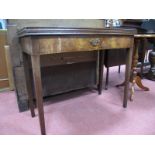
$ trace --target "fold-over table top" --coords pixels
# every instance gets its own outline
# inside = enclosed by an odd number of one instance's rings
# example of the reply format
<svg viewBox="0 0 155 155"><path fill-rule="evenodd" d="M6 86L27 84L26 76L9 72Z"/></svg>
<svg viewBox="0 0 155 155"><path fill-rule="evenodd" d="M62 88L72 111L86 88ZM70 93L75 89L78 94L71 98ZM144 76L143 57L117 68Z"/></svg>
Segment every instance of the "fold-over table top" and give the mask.
<svg viewBox="0 0 155 155"><path fill-rule="evenodd" d="M136 29L130 28L75 28L53 27L27 27L23 28L18 31L18 35L19 37L32 36L49 35L55 36L62 35L64 36L69 35L101 35L132 35L130 36L137 34L137 33Z"/></svg>

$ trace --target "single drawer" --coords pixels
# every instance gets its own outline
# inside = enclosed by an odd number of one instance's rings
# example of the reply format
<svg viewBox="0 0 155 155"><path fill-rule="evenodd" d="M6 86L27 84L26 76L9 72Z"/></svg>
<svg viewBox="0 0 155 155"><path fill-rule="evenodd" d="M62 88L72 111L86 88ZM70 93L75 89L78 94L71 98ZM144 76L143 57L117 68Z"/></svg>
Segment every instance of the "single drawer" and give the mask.
<svg viewBox="0 0 155 155"><path fill-rule="evenodd" d="M45 36L41 36L39 37L32 37L32 41L31 42L31 38L26 38L26 37L22 39L24 50L31 54L42 54L40 55L49 54L59 53L70 52L77 52L94 51L108 49L109 49L129 48L132 42L132 38L128 36L108 36L86 37L71 37L73 36L67 37L57 37ZM31 46L31 45L33 45L32 49Z"/></svg>
<svg viewBox="0 0 155 155"><path fill-rule="evenodd" d="M58 38L50 37L41 37L41 38L33 40L33 51L35 52L39 51L40 54L49 54L56 53L73 52L78 52L83 51L81 52L88 51L95 51L101 49L102 49L102 38L87 38L79 37L81 38L73 37L62 37Z"/></svg>

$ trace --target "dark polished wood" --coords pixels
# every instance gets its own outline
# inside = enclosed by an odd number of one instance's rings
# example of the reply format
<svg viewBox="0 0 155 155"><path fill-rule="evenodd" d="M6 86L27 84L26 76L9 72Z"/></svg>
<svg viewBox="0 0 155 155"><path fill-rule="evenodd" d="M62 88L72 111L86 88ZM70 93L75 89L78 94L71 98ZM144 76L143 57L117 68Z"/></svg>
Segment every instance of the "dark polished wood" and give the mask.
<svg viewBox="0 0 155 155"><path fill-rule="evenodd" d="M69 28L61 27L26 27L18 31L18 35L19 37L32 36L36 36L44 35L42 36L48 35L57 36L70 35L74 36L75 35L106 35L123 35L121 36L130 35L135 35L133 34L137 33L136 29L128 28L96 28L75 28L67 27Z"/></svg>
<svg viewBox="0 0 155 155"><path fill-rule="evenodd" d="M30 74L30 68L28 56L30 55L27 55L27 54L23 52L23 60L24 66L25 76L26 84L28 95L29 102L28 100L29 104L29 107L31 112L31 116L34 117L35 117L35 113L33 99L32 85L30 83L31 79Z"/></svg>
<svg viewBox="0 0 155 155"><path fill-rule="evenodd" d="M98 91L99 96L102 92L103 86L103 72L104 66L103 68L104 60L104 51L100 51L99 54L99 78Z"/></svg>
<svg viewBox="0 0 155 155"><path fill-rule="evenodd" d="M107 67L106 76L105 89L106 91L108 89L109 79L109 67Z"/></svg>
<svg viewBox="0 0 155 155"><path fill-rule="evenodd" d="M34 82L35 94L37 106L38 107L39 119L41 131L41 134L45 135L46 133L45 125L44 114L43 104L42 89L41 73L40 62L40 56L38 55L32 55L31 58L32 65L33 77Z"/></svg>
<svg viewBox="0 0 155 155"><path fill-rule="evenodd" d="M131 45L130 49L128 49L126 61L126 65L125 78L125 83L124 94L123 107L126 108L127 106L128 95L129 85L130 77L131 73L130 75L131 69L132 57L133 51L132 53L133 49L134 40L132 40L132 47Z"/></svg>
<svg viewBox="0 0 155 155"><path fill-rule="evenodd" d="M124 96L123 103L123 107L126 107L127 105L128 90L130 74L131 60L133 45L134 35L137 31L134 29L127 29L113 28L115 29L110 28L104 29L84 28L78 29L80 28L49 28L26 28L19 30L18 34L19 36L22 49L23 52L28 54L31 58L34 84L35 92L35 96L39 114L39 118L41 130L41 134L46 134L44 115L43 104L42 94L41 67L40 57L45 55L61 53L74 52L82 52L84 53L90 51L90 52L99 51L99 62L98 73L99 77L98 88L98 93L101 94L103 86L103 71L104 51L108 49L123 49L123 48L127 49L126 69L125 80Z"/></svg>

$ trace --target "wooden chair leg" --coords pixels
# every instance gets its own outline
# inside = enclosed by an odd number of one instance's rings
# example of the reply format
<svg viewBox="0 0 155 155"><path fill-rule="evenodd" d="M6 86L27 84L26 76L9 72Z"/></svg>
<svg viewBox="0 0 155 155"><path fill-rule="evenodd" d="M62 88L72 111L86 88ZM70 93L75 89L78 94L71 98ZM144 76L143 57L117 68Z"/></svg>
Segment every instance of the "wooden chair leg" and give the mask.
<svg viewBox="0 0 155 155"><path fill-rule="evenodd" d="M145 38L143 38L142 42L141 42L143 46L142 45L142 50L141 61L142 59L141 65L140 74L141 78L143 78L143 74L144 62L145 57L147 50L147 39Z"/></svg>
<svg viewBox="0 0 155 155"><path fill-rule="evenodd" d="M121 66L120 64L118 68L118 72L120 75Z"/></svg>

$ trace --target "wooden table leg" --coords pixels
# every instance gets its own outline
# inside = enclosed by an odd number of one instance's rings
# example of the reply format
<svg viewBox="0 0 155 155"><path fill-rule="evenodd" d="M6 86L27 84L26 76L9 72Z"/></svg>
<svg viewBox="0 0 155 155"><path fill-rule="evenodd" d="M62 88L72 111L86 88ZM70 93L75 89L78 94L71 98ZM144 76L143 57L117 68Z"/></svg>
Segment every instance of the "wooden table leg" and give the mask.
<svg viewBox="0 0 155 155"><path fill-rule="evenodd" d="M130 77L131 69L132 57L133 51L133 47L129 48L131 49L128 49L126 61L126 65L125 78L125 85L124 92L123 107L126 108L127 107L128 95L129 87Z"/></svg>
<svg viewBox="0 0 155 155"><path fill-rule="evenodd" d="M41 134L45 135L46 134L45 123L44 116L43 101L42 89L41 74L40 58L40 56L38 55L31 55L32 68L33 76L34 83L35 93L36 101L38 109L39 119L41 131Z"/></svg>
<svg viewBox="0 0 155 155"><path fill-rule="evenodd" d="M28 62L28 55L27 54L23 52L23 60L25 75L26 84L28 96L29 107L31 112L31 116L34 117L35 116L34 105L33 100L33 96L32 87L30 83L31 80L29 79L31 79L30 74L30 69L29 71L30 67L30 66Z"/></svg>
<svg viewBox="0 0 155 155"><path fill-rule="evenodd" d="M109 67L107 67L106 78L105 86L105 90L109 89L108 88L109 82Z"/></svg>
<svg viewBox="0 0 155 155"><path fill-rule="evenodd" d="M104 51L99 51L99 78L98 91L99 96L102 92L103 86L103 73L104 59Z"/></svg>

